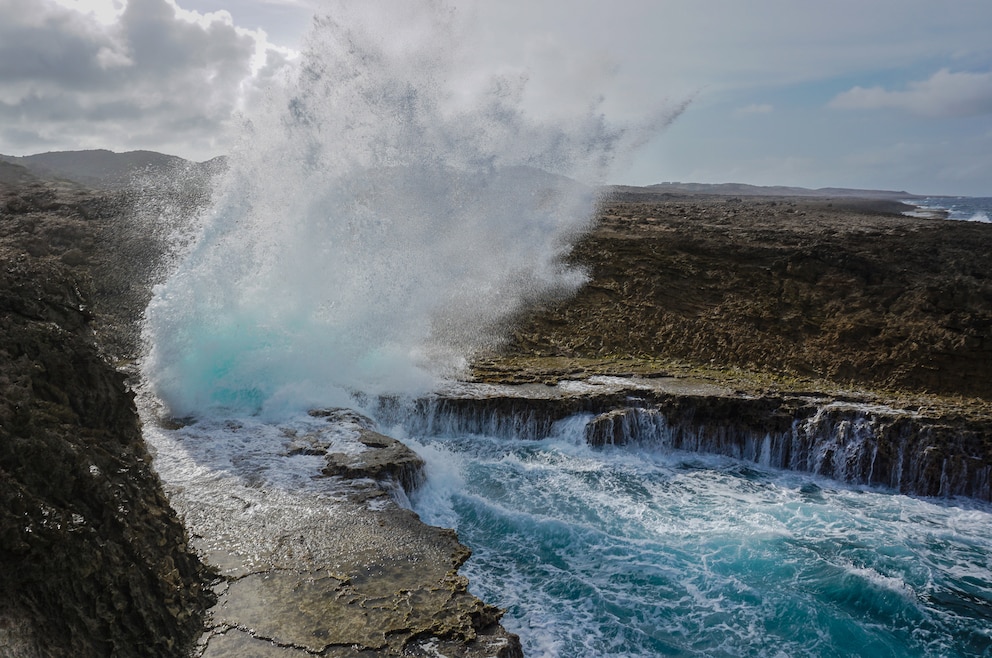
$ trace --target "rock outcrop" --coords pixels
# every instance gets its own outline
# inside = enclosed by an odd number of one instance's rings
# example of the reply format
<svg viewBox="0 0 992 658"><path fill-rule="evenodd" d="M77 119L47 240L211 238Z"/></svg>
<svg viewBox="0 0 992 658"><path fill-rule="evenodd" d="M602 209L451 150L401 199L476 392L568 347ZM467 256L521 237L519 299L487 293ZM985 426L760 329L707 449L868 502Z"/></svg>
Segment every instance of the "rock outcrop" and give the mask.
<svg viewBox="0 0 992 658"><path fill-rule="evenodd" d="M259 506L276 510L270 524L226 490L199 496L194 482L170 490L153 467L126 378L111 363L128 369L141 350L138 323L176 234L208 193L202 180L162 179L160 188L98 192L68 181L41 180L26 167L0 162L0 474L0 654L14 656L185 656L330 656L436 655L513 658L521 655L519 640L500 626L501 611L471 595L458 569L470 554L451 531L430 527L396 501L423 481L423 461L402 443L377 432L371 420L341 409L313 412L319 419L357 424L357 439L343 453L319 435L295 438L281 458L322 455L324 464L309 477L333 483L331 498L318 500L309 516L290 513L308 504L284 492L263 490L253 476L236 495L261 497ZM234 501L235 510L221 509L222 533L209 523L215 507Z"/></svg>
<svg viewBox="0 0 992 658"><path fill-rule="evenodd" d="M0 654L23 656L183 656L202 629L202 614L213 598L205 583L212 577L188 545L185 530L167 501L144 444L133 401L123 376L106 363L95 343L86 264L96 235L91 224L101 199L72 186L48 186L34 182L17 194L0 188L0 382Z"/></svg>

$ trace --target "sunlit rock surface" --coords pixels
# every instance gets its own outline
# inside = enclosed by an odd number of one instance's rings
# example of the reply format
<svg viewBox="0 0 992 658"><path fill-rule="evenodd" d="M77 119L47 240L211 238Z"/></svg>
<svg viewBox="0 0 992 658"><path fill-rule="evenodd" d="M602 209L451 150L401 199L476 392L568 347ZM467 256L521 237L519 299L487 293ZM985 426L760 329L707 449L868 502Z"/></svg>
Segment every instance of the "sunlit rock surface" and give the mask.
<svg viewBox="0 0 992 658"><path fill-rule="evenodd" d="M422 460L402 443L375 431L373 421L350 410L330 409L279 424L243 419L225 422L203 421L172 429L148 423L147 433L172 501L184 518L205 561L219 570L218 603L209 613L208 629L201 641L202 656L393 655L520 656L519 640L498 625L502 612L467 593L468 582L457 570L470 554L452 531L424 525L414 513L399 504L422 478Z"/></svg>

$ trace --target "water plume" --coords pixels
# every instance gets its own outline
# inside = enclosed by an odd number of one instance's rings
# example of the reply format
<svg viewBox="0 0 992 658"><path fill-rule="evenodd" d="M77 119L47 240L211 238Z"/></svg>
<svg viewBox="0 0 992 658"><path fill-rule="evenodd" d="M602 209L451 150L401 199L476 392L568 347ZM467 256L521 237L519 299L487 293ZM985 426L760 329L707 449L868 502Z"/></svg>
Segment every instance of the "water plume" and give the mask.
<svg viewBox="0 0 992 658"><path fill-rule="evenodd" d="M563 263L571 241L588 225L594 209L596 184L603 181L616 161L676 113L659 114L637 128L611 126L597 110L596 99L568 120L539 121L522 110L526 79L492 75L484 86L473 85L460 73L459 14L440 2L342 3L335 15L316 18L303 54L284 84L272 88L246 115L242 140L208 210L202 215L200 235L170 278L157 288L148 309L145 336L151 347L144 369L173 415L197 414L215 408L257 412L331 402L348 393L417 393L459 370L474 352L498 342L499 329L526 305L538 299L569 294L584 281L584 272Z"/></svg>

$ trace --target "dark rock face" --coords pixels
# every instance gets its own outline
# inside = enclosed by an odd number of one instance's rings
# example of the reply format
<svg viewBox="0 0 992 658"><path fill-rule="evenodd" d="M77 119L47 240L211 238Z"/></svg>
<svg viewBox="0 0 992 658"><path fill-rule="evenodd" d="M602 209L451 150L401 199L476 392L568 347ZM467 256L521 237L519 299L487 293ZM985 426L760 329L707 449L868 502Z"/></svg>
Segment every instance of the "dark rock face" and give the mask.
<svg viewBox="0 0 992 658"><path fill-rule="evenodd" d="M132 398L122 375L107 364L96 347L88 301L88 278L75 268L90 259L86 248L94 242L92 211L98 201L80 190L35 187L35 196L5 194L0 206L0 400L0 654L55 656L182 656L202 629L202 613L212 598L204 584L210 577L187 544L186 532L166 500L143 441Z"/></svg>

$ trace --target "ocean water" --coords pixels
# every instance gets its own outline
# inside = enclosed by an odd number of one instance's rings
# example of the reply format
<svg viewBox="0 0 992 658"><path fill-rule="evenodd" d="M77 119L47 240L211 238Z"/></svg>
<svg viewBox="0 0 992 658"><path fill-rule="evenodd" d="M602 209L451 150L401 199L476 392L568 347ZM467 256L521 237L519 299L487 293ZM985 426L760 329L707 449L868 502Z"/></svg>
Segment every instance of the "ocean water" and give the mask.
<svg viewBox="0 0 992 658"><path fill-rule="evenodd" d="M526 655L534 657L580 656L931 657L992 656L992 508L966 501L932 501L863 489L712 456L624 449L593 449L582 443L582 417L563 423L554 438L534 442L478 436L407 437L429 463L428 484L414 496L414 507L426 522L452 527L475 553L463 569L475 594L508 610L503 625L521 636Z"/></svg>
<svg viewBox="0 0 992 658"><path fill-rule="evenodd" d="M935 212L945 214L947 219L952 220L992 223L992 197L929 197L921 200L914 200L910 202L920 208L919 213L910 213L927 216Z"/></svg>

